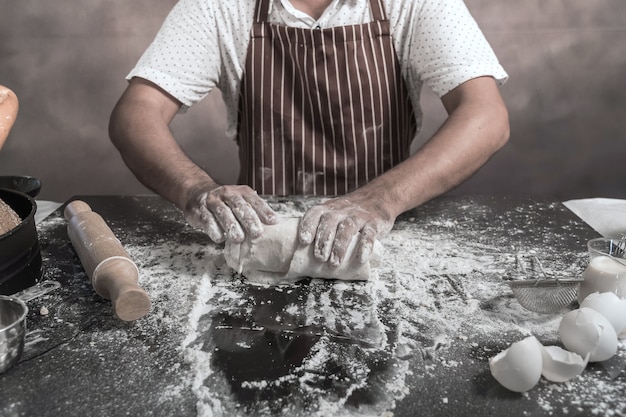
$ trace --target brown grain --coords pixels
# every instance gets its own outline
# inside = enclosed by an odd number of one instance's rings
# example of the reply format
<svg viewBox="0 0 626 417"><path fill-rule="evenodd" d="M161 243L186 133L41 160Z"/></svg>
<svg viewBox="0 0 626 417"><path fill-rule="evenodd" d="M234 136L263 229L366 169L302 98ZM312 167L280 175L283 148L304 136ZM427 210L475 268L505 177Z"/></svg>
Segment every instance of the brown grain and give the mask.
<svg viewBox="0 0 626 417"><path fill-rule="evenodd" d="M21 219L13 209L6 203L0 198L0 235L3 235L14 229L16 227L21 223Z"/></svg>

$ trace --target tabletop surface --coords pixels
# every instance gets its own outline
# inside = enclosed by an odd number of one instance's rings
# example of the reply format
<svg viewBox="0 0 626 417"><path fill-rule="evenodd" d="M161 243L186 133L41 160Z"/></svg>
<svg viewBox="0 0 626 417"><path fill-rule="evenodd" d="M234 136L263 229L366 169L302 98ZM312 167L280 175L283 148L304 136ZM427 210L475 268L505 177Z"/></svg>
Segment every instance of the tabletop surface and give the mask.
<svg viewBox="0 0 626 417"><path fill-rule="evenodd" d="M566 383L555 384L542 379L533 390L521 395L504 389L491 376L487 360L514 342L533 334L545 345L559 345L557 328L562 314L538 314L522 309L504 281L519 274L518 259L539 258L545 270L560 276L580 276L586 264L586 241L598 235L557 201L496 197L439 198L399 217L391 233L382 240L384 255L370 282L354 282L307 279L291 285L267 286L252 285L225 266L220 245L213 244L204 233L188 227L176 207L155 196L82 196L107 222L140 269L140 285L151 295L152 309L146 317L128 324L113 317L110 302L95 294L68 237L60 209L38 225L45 279L60 282L60 288L29 302L28 333L22 361L0 376L0 416L48 416L71 415L108 416L128 415L159 416L301 415L428 416L562 416L626 414L625 343L612 361L589 365L583 374ZM309 198L271 198L270 203L279 212L296 215L320 200Z"/></svg>

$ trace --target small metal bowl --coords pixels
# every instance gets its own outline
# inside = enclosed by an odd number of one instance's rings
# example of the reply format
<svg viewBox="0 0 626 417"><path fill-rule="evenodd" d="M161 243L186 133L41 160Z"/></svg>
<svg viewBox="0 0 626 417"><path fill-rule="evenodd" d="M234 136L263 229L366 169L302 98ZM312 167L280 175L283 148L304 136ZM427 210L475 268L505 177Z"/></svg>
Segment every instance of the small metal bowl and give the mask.
<svg viewBox="0 0 626 417"><path fill-rule="evenodd" d="M26 304L18 298L0 295L0 374L6 371L18 362L23 352L25 340L26 328L26 318L28 311Z"/></svg>

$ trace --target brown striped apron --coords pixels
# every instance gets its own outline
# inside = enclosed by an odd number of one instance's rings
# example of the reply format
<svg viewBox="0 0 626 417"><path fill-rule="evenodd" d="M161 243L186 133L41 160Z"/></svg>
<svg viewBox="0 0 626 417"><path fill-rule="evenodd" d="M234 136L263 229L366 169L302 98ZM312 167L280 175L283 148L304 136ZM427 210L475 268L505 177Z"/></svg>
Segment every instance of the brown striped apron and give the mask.
<svg viewBox="0 0 626 417"><path fill-rule="evenodd" d="M250 186L262 195L342 195L360 187L408 157L416 129L415 117L409 95L400 70L382 0L369 0L373 21L365 24L318 29L304 29L271 24L267 22L270 0L257 0L255 14L242 82L239 109L238 139L241 168L239 182Z"/></svg>

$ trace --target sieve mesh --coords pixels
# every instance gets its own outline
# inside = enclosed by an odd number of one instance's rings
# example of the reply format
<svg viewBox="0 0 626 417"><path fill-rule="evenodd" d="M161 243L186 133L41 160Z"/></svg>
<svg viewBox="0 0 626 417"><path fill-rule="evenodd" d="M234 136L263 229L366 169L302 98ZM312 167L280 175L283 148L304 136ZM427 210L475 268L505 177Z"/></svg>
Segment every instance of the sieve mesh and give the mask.
<svg viewBox="0 0 626 417"><path fill-rule="evenodd" d="M541 313L555 313L572 304L577 298L578 290L581 280L579 279L535 279L531 280L522 280L510 281L509 284L516 299L523 307L529 310Z"/></svg>

